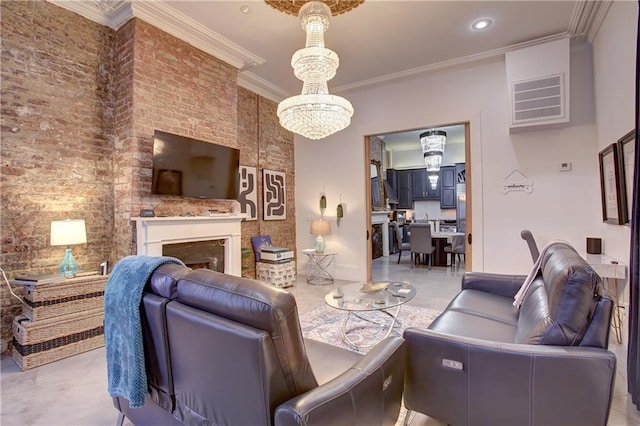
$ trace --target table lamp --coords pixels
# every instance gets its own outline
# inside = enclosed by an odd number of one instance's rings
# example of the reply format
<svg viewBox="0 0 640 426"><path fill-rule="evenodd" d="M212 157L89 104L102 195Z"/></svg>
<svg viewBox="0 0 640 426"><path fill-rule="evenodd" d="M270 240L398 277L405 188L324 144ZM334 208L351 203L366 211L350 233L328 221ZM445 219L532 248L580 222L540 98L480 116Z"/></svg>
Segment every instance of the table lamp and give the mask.
<svg viewBox="0 0 640 426"><path fill-rule="evenodd" d="M318 235L314 245L314 249L319 253L323 253L326 245L322 236L322 235L326 235L331 234L330 222L321 219L319 220L315 220L311 222L310 231L311 234Z"/></svg>
<svg viewBox="0 0 640 426"><path fill-rule="evenodd" d="M72 254L70 246L76 244L84 244L87 242L86 235L85 219L67 219L65 220L57 220L51 222L51 246L67 246L63 259L58 268L58 272L66 278L74 277L80 269Z"/></svg>

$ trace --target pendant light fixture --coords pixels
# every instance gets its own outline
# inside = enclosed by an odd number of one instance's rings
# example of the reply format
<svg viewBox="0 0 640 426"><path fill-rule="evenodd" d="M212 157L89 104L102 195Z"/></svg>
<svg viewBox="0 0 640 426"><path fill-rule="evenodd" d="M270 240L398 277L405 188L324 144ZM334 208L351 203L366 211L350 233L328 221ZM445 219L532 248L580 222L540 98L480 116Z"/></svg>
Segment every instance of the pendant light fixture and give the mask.
<svg viewBox="0 0 640 426"><path fill-rule="evenodd" d="M302 94L284 99L278 106L277 113L281 125L286 129L310 139L321 139L349 126L354 111L350 102L344 98L329 94L327 82L335 76L339 63L338 55L331 50L324 47L324 33L329 26L329 20L332 11L324 2L316 1L309 1L300 7L298 16L306 33L306 47L295 52L291 61L295 76L303 82ZM275 7L274 2L266 2ZM355 7L362 2L355 2ZM288 4L288 2L278 2L282 4Z"/></svg>
<svg viewBox="0 0 640 426"><path fill-rule="evenodd" d="M439 130L429 130L419 135L427 171L427 175L432 189L437 187L438 178L447 136L446 132Z"/></svg>

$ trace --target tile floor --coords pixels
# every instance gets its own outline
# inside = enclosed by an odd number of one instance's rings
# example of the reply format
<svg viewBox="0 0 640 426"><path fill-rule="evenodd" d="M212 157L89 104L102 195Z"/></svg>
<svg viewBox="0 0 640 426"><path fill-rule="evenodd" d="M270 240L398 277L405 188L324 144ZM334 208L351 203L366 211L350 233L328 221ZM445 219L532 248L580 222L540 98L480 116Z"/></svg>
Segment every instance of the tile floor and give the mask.
<svg viewBox="0 0 640 426"><path fill-rule="evenodd" d="M23 372L19 369L11 357L3 357L0 363L0 424L4 426L15 425L113 425L118 415L106 392L106 370L102 348ZM417 287L419 293L409 304L442 310L459 290L462 269L434 267L430 271L423 267L410 269L408 256L403 256L401 264L397 265L397 254L387 258L379 258L374 261L373 272L374 280L386 280L409 281ZM640 414L630 402L626 389L626 347L613 342L610 349L618 356L618 372L612 410L608 425L613 426L640 425ZM289 288L298 301L299 313L309 310L322 303L323 296L334 287L345 282L339 282L326 286L312 286L306 283L305 275L299 275L296 286ZM411 426L442 425L442 423L417 413L411 421Z"/></svg>

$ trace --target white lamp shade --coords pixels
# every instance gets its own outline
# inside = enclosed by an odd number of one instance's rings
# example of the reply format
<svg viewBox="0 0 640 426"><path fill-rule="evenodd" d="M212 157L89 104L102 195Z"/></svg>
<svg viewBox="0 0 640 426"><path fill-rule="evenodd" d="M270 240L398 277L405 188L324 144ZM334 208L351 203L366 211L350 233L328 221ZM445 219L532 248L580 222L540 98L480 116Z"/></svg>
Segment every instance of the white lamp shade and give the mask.
<svg viewBox="0 0 640 426"><path fill-rule="evenodd" d="M323 220L315 220L311 222L310 231L310 233L316 235L326 235L331 234L331 231L330 222Z"/></svg>
<svg viewBox="0 0 640 426"><path fill-rule="evenodd" d="M64 220L51 221L51 246L65 246L77 244L83 244L87 242L85 220L83 219L68 219Z"/></svg>

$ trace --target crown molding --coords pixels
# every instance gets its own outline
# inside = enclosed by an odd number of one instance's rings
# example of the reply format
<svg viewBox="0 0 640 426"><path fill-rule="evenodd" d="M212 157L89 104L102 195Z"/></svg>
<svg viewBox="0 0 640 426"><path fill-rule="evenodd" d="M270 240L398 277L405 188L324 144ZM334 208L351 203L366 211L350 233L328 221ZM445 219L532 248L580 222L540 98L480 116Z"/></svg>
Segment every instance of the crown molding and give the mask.
<svg viewBox="0 0 640 426"><path fill-rule="evenodd" d="M597 34L613 2L610 0L592 1L584 0L579 0L575 6L569 24L569 32L574 39L585 39L592 42Z"/></svg>
<svg viewBox="0 0 640 426"><path fill-rule="evenodd" d="M170 7L160 2L146 1L114 0L46 0L51 3L76 13L99 24L104 25L116 30L129 20L135 17L140 19L227 63L241 70L251 68L264 63L265 60L223 37L214 31Z"/></svg>
<svg viewBox="0 0 640 426"><path fill-rule="evenodd" d="M459 69L484 62L488 62L502 58L506 52L566 38L570 36L568 33L562 33L528 41L502 48L484 52L424 66L414 68L350 84L335 87L332 92L339 93L343 93L354 90L378 86L395 81L416 77L424 76L454 69Z"/></svg>
<svg viewBox="0 0 640 426"><path fill-rule="evenodd" d="M256 75L248 71L242 71L238 73L238 85L259 95L275 102L279 102L292 95L279 87Z"/></svg>
<svg viewBox="0 0 640 426"><path fill-rule="evenodd" d="M265 63L264 59L248 51L187 16L160 2L124 0L46 0L51 3L77 13L86 18L116 30L134 16L239 69L238 78L238 85L269 99L278 102L291 95L286 91L247 70ZM574 7L567 32L546 37L502 48L385 75L333 88L332 92L338 93L378 86L399 80L427 75L468 66L501 58L508 51L569 37L577 40L586 39L593 41L611 6L612 0L595 1L591 0L579 0Z"/></svg>
<svg viewBox="0 0 640 426"><path fill-rule="evenodd" d="M108 26L113 29L117 29L112 26L112 22L111 15L122 9L126 8L128 1L124 0L87 0L83 1L63 0L46 0L50 3L76 13L88 19L101 25Z"/></svg>

